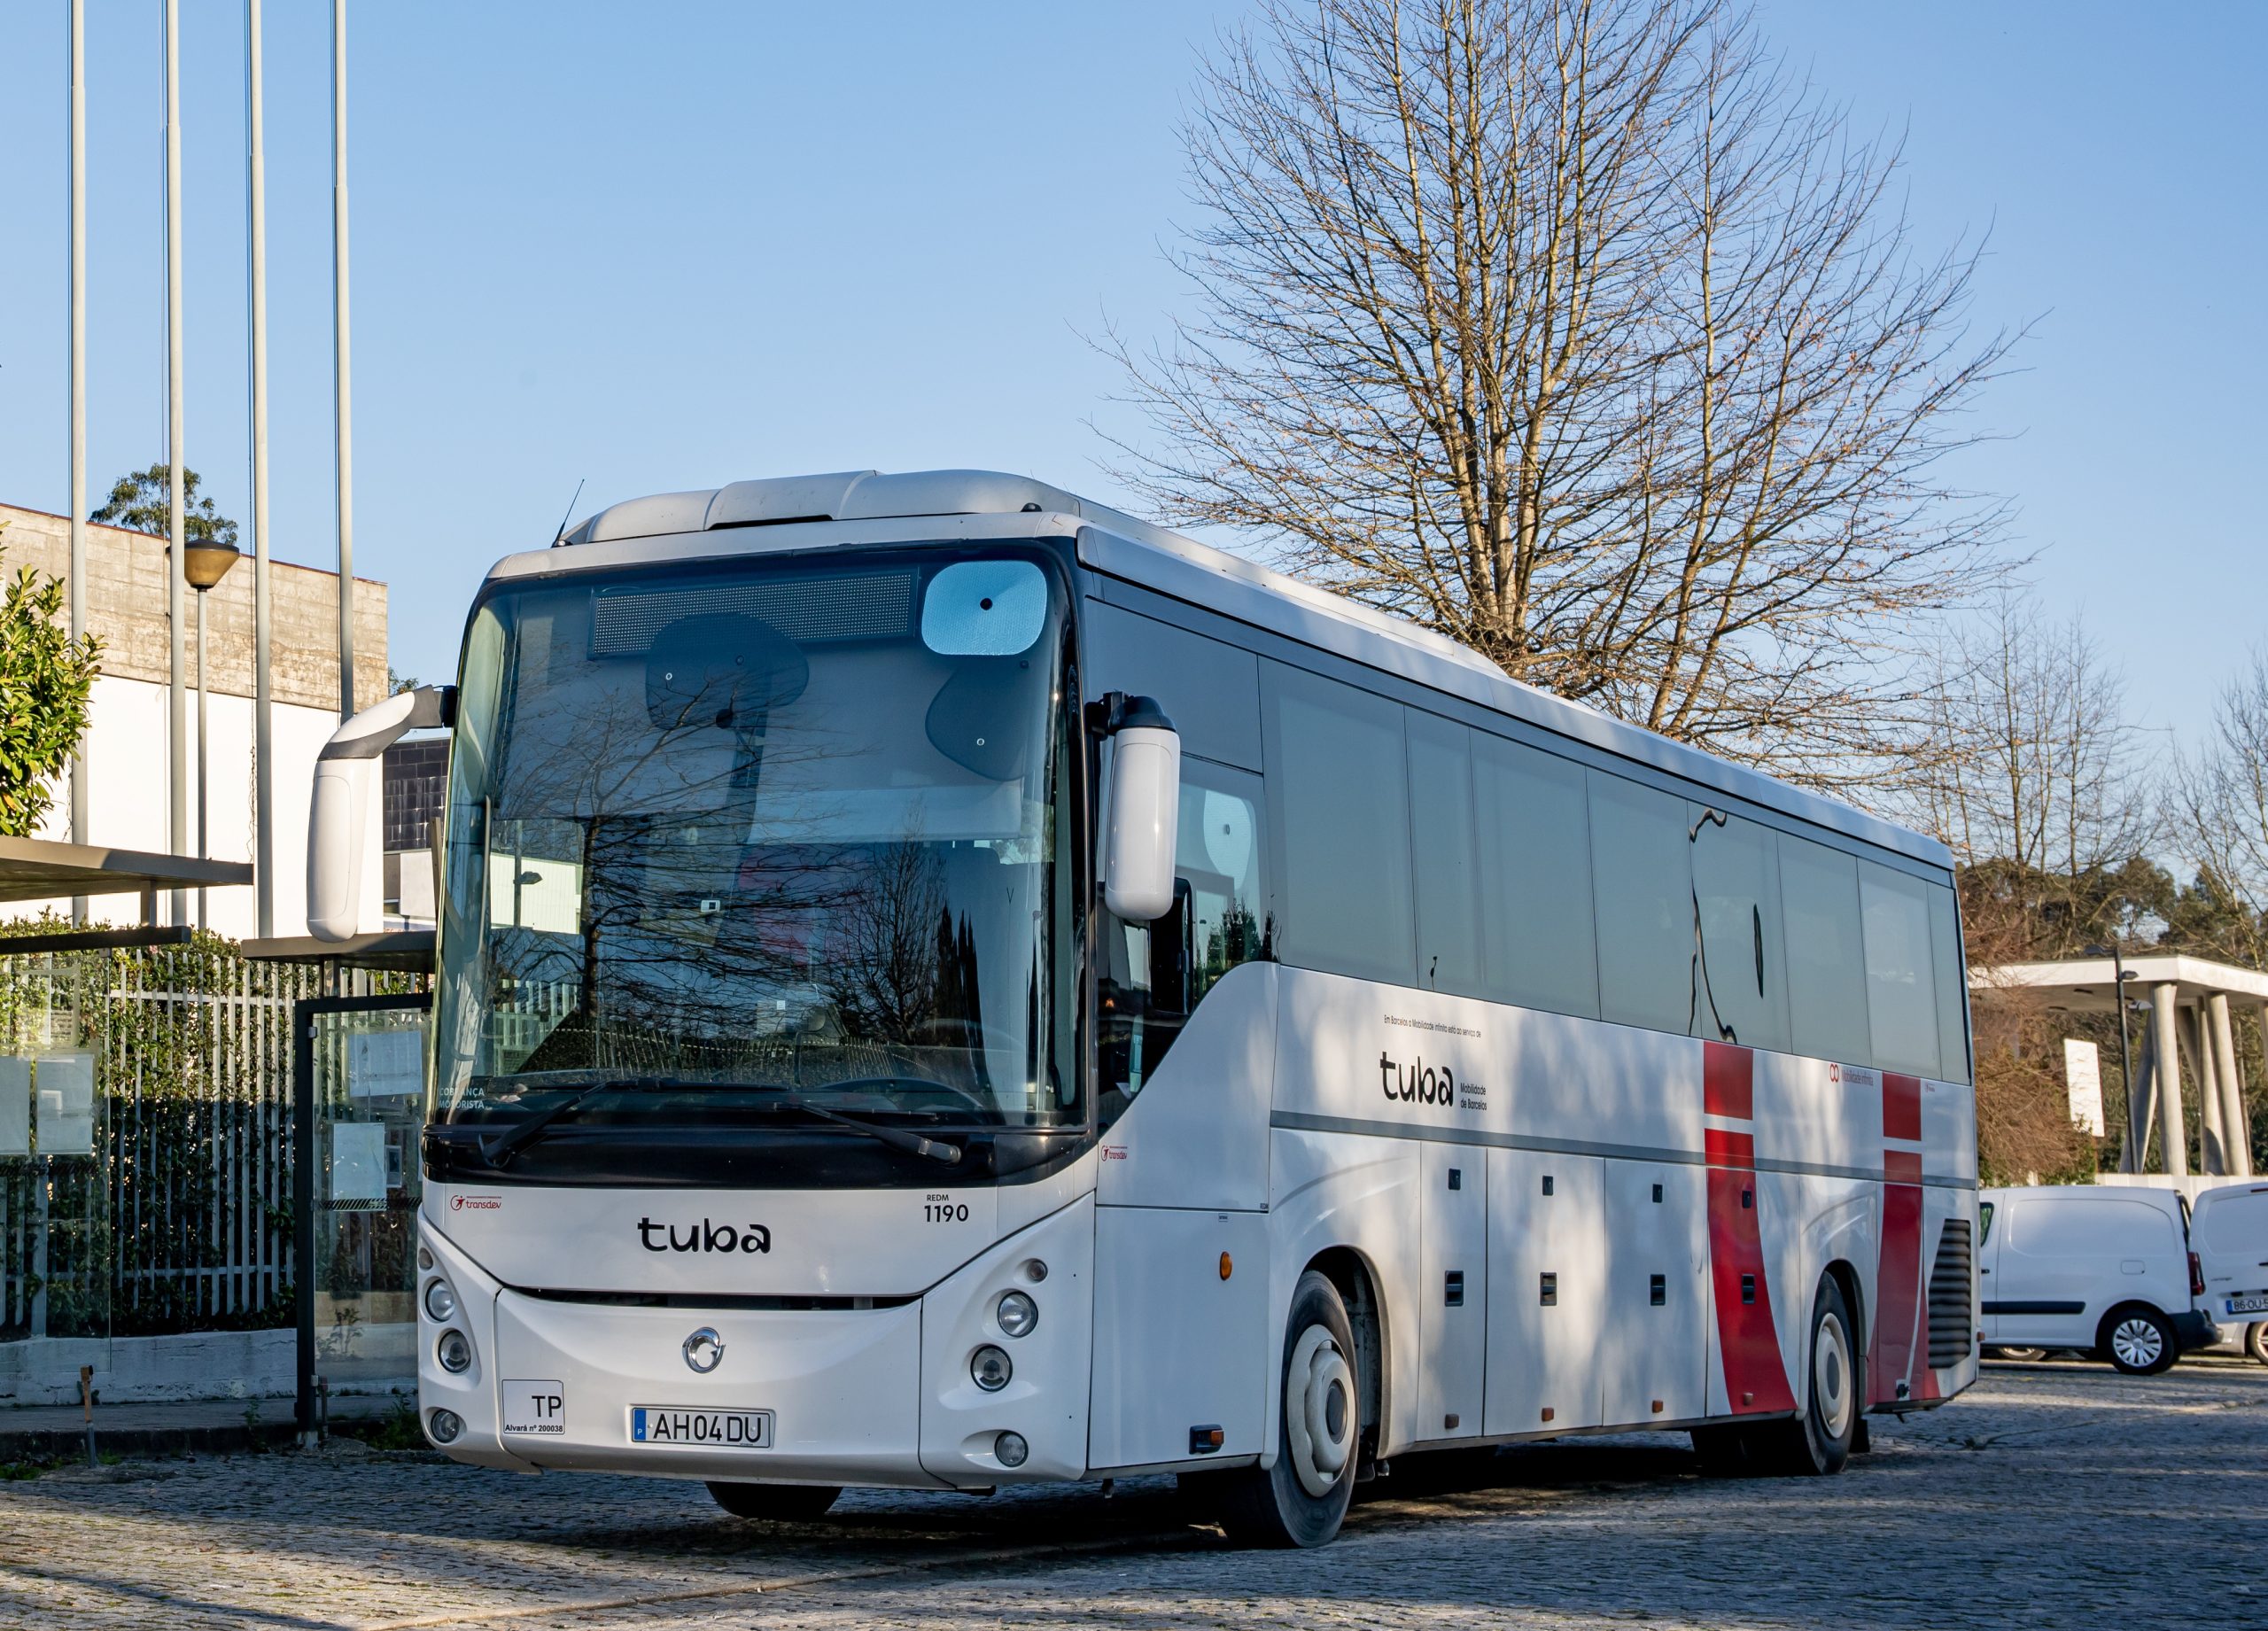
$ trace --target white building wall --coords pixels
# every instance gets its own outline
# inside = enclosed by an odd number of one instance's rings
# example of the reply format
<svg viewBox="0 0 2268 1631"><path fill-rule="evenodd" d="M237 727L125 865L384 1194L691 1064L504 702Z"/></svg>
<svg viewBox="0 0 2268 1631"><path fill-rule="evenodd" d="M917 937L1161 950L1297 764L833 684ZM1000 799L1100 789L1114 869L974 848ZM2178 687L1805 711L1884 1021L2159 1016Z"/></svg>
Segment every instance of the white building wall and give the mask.
<svg viewBox="0 0 2268 1631"><path fill-rule="evenodd" d="M91 703L88 751L89 844L170 852L167 686L105 674L96 680ZM313 773L318 754L338 724L330 710L279 703L273 704L275 749L274 927L279 937L306 935L306 845ZM208 852L212 858L255 864L254 704L252 698L215 694L209 699ZM258 935L256 889L248 886L209 891L206 922L215 932L240 940ZM370 931L383 928L380 793L373 787L364 860L362 927ZM101 924L129 924L140 920L140 899L129 895L90 899L89 916ZM196 850L197 718L193 689L189 708L190 824L183 848ZM68 781L59 781L39 836L68 838ZM43 905L67 915L71 903L62 900L12 905L9 917L35 918ZM186 921L198 921L196 894L186 900ZM169 920L167 899L159 897L160 921Z"/></svg>

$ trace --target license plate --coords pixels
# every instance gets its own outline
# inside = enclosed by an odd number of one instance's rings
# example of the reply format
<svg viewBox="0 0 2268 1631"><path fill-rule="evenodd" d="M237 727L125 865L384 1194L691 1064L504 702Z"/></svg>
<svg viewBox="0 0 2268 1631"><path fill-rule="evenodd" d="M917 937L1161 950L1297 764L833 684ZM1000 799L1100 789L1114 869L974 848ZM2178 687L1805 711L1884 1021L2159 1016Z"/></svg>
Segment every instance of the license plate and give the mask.
<svg viewBox="0 0 2268 1631"><path fill-rule="evenodd" d="M2268 1292L2227 1297L2225 1301L2225 1311L2231 1315L2251 1314L2268 1314Z"/></svg>
<svg viewBox="0 0 2268 1631"><path fill-rule="evenodd" d="M723 1410L680 1407L633 1406L630 1412L630 1438L633 1442L643 1444L763 1449L772 1448L773 1413L768 1410Z"/></svg>

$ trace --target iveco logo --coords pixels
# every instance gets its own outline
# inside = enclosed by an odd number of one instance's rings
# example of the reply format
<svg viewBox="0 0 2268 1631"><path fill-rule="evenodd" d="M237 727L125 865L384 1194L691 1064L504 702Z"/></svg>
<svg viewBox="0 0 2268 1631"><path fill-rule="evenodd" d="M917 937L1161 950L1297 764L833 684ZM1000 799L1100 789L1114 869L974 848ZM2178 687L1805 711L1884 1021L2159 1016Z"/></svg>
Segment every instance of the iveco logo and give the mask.
<svg viewBox="0 0 2268 1631"><path fill-rule="evenodd" d="M714 1371L721 1362L726 1348L718 1332L712 1328L703 1327L691 1333L682 1345L682 1353L687 1365L695 1373L706 1374Z"/></svg>

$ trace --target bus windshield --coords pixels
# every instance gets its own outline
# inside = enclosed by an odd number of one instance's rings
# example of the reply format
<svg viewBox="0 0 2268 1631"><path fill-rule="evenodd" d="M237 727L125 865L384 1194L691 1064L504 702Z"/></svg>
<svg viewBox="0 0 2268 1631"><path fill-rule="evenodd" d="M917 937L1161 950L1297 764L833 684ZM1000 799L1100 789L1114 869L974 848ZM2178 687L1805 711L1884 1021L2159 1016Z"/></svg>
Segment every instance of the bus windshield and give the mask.
<svg viewBox="0 0 2268 1631"><path fill-rule="evenodd" d="M450 771L432 1120L509 1126L550 1112L587 1142L617 1127L697 1124L721 1133L812 1123L783 1110L917 1128L1045 1128L1080 1121L1076 1018L1076 911L1065 588L1046 556L945 548L742 561L541 579L487 598L469 630Z"/></svg>

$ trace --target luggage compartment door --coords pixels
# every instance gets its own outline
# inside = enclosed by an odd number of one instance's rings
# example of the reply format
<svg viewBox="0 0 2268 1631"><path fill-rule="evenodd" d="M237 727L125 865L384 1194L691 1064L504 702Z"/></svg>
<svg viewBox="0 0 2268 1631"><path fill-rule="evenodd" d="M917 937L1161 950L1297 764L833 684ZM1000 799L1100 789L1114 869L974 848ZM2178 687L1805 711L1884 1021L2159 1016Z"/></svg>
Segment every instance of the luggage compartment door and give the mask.
<svg viewBox="0 0 2268 1631"><path fill-rule="evenodd" d="M1605 1339L1605 1226L1603 1163L1598 1158L1492 1148L1489 1152L1487 1432L1491 1436L1538 1433L1600 1425L1603 1400L1598 1357Z"/></svg>
<svg viewBox="0 0 2268 1631"><path fill-rule="evenodd" d="M1486 1149L1472 1146L1427 1143L1423 1148L1421 1283L1418 1300L1420 1351L1417 1412L1410 1436L1418 1441L1478 1437L1484 1432L1484 1395L1488 1344L1487 1232L1488 1177Z"/></svg>
<svg viewBox="0 0 2268 1631"><path fill-rule="evenodd" d="M1608 1425L1637 1425L1697 1418L1706 1413L1708 1261L1704 1169L1690 1165L1615 1161L1607 1163L1609 1266L1606 1341L1598 1355L1604 1386L1603 1421Z"/></svg>

